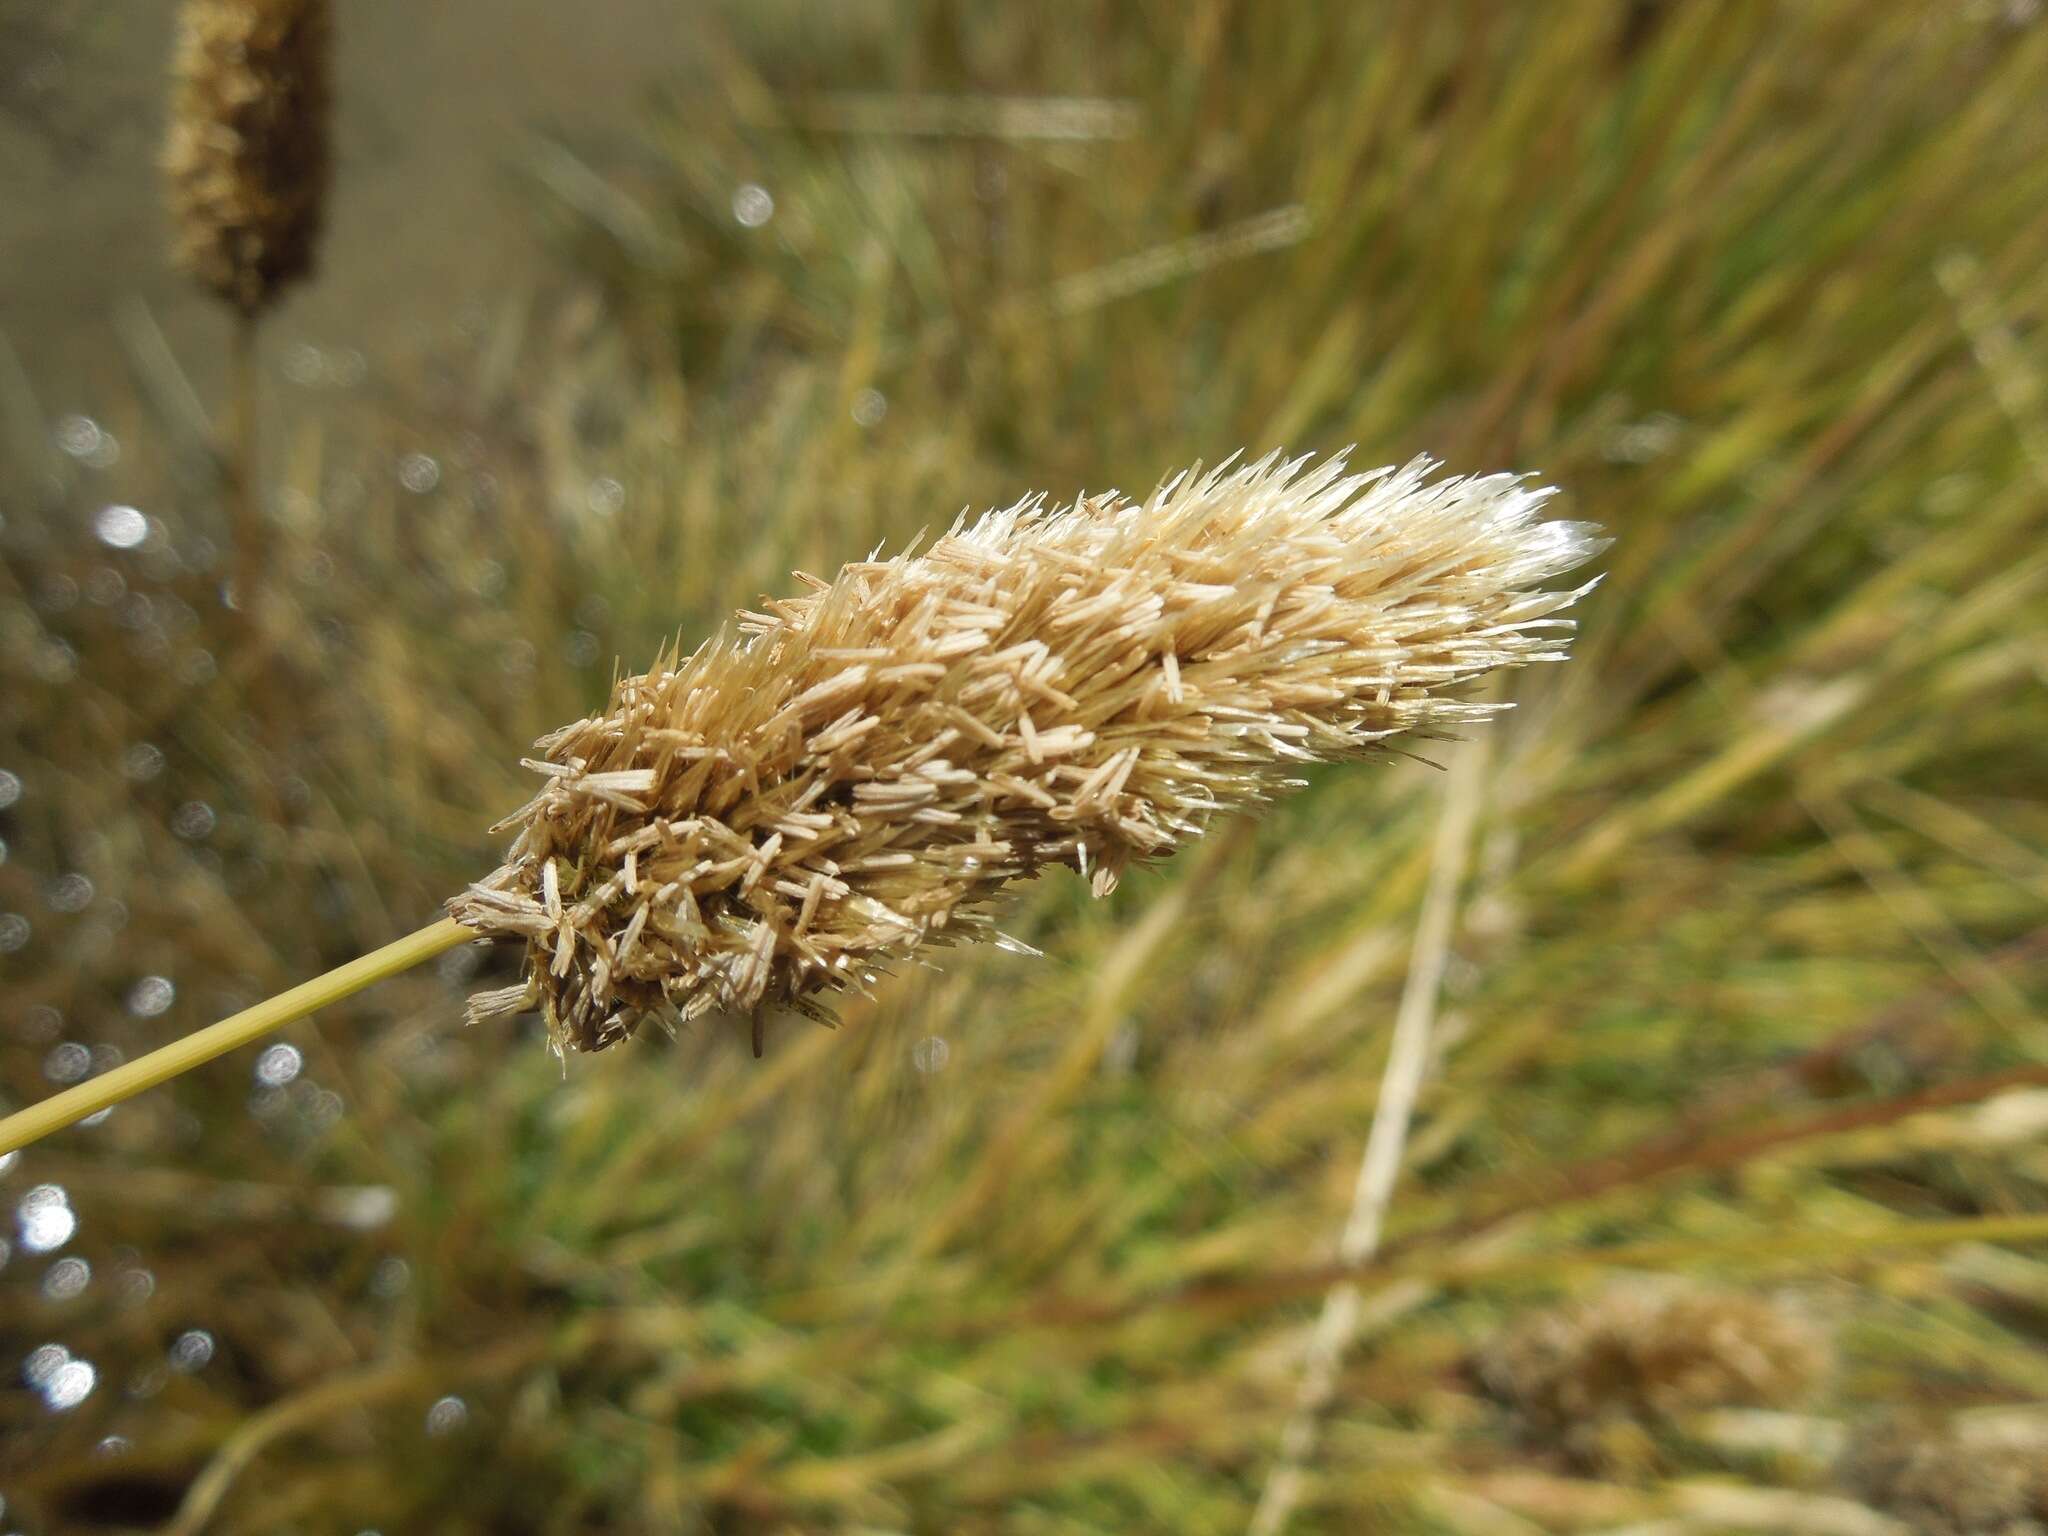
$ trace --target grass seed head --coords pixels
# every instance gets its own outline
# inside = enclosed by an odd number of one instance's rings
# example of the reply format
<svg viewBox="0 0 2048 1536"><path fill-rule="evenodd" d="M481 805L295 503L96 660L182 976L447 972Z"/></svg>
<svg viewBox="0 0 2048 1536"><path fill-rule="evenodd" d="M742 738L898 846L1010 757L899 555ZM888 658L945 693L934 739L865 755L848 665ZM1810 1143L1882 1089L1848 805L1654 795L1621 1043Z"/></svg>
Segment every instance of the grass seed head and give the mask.
<svg viewBox="0 0 2048 1536"><path fill-rule="evenodd" d="M1715 1407L1792 1407L1813 1393L1831 1366L1831 1350L1822 1329L1774 1297L1634 1283L1614 1286L1592 1302L1537 1313L1507 1329L1478 1356L1478 1374L1489 1391L1513 1411L1528 1439L1559 1451L1579 1466L1607 1470L1650 1454L1645 1433L1694 1412Z"/></svg>
<svg viewBox="0 0 2048 1536"><path fill-rule="evenodd" d="M1291 788L1303 764L1376 754L1395 736L1440 736L1504 708L1459 697L1462 687L1492 670L1562 657L1571 622L1558 615L1585 591L1542 587L1598 550L1590 526L1541 518L1548 492L1509 475L1431 480L1427 461L1365 473L1271 456L1253 465L1179 475L1141 502L1106 493L1054 510L1036 498L955 526L926 552L854 563L707 641L617 684L607 709L539 742L540 792L504 826L516 832L503 866L449 904L467 926L527 942L526 982L473 1000L473 1017L540 1005L557 1046L594 1051L631 1035L645 1016L791 1008L823 1019L830 994L862 988L919 946L986 938L1003 888L1052 865L1076 869L1103 895L1131 865L1165 857L1213 820Z"/></svg>
<svg viewBox="0 0 2048 1536"><path fill-rule="evenodd" d="M2035 1536L2048 1527L2048 1456L2040 1445L1973 1444L1936 1419L1895 1413L1858 1428L1835 1470L1844 1489L1916 1532L1932 1536Z"/></svg>
<svg viewBox="0 0 2048 1536"><path fill-rule="evenodd" d="M185 270L247 317L271 305L283 287L311 272L329 175L328 122L331 24L328 0L188 0L182 10L175 57L173 103L165 150L176 260Z"/></svg>

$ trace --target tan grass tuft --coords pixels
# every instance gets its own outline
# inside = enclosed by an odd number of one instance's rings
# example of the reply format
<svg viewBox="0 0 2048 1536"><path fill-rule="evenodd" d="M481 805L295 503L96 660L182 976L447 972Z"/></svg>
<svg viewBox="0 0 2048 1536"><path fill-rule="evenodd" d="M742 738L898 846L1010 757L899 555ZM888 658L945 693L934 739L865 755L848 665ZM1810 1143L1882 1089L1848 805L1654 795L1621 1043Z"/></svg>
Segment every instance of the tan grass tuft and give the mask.
<svg viewBox="0 0 2048 1536"><path fill-rule="evenodd" d="M1845 1489L1924 1536L2035 1536L2048 1527L2048 1453L2041 1444L1987 1444L1970 1442L1939 1421L1906 1414L1889 1416L1858 1429L1835 1471Z"/></svg>
<svg viewBox="0 0 2048 1536"><path fill-rule="evenodd" d="M1615 1286L1590 1302L1538 1313L1507 1330L1478 1357L1479 1376L1492 1394L1512 1409L1528 1440L1550 1447L1580 1466L1611 1471L1645 1453L1642 1433L1703 1410L1722 1407L1792 1407L1815 1391L1830 1367L1831 1351L1822 1329L1776 1299L1746 1294L1637 1284Z"/></svg>
<svg viewBox="0 0 2048 1536"><path fill-rule="evenodd" d="M177 262L247 318L271 305L283 287L311 272L329 174L328 118L331 24L328 0L188 0L182 10L174 65L175 87L165 153Z"/></svg>
<svg viewBox="0 0 2048 1536"><path fill-rule="evenodd" d="M504 865L449 904L462 924L528 943L526 984L473 1000L472 1017L540 1005L558 1046L594 1051L631 1035L647 1015L752 1014L781 1005L824 1019L826 994L864 988L919 945L987 939L1003 887L1053 865L1076 868L1104 895L1130 865L1164 857L1222 815L1290 789L1302 764L1373 754L1395 735L1439 736L1501 708L1458 698L1460 686L1494 669L1561 657L1570 622L1556 615L1584 592L1538 589L1600 547L1587 525L1540 519L1547 492L1510 475L1430 481L1427 461L1363 474L1271 456L1254 465L1179 475L1141 504L1107 493L1054 512L1036 498L955 526L926 553L856 563L704 643L617 684L607 710L540 741L542 790L503 826L517 831Z"/></svg>

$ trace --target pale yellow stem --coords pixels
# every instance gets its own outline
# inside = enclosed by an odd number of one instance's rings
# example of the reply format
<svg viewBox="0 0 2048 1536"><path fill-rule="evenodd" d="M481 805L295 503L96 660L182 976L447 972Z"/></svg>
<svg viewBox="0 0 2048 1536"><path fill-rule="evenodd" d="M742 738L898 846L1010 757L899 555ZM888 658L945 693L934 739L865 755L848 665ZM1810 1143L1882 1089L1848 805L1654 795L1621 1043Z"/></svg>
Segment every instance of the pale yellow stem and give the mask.
<svg viewBox="0 0 2048 1536"><path fill-rule="evenodd" d="M443 919L401 939L136 1059L0 1120L0 1156L9 1153L250 1042L375 983L410 968L477 936L453 919Z"/></svg>

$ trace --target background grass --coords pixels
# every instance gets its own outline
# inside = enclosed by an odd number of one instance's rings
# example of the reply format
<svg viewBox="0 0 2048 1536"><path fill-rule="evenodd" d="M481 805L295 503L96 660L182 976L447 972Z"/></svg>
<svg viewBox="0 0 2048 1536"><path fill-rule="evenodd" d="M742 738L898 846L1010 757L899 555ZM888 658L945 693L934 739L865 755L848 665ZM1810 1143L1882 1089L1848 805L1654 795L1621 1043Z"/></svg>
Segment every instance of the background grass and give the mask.
<svg viewBox="0 0 2048 1536"><path fill-rule="evenodd" d="M630 666L787 580L1029 490L1143 489L1189 460L1275 444L1539 471L1618 537L1572 664L1517 679L1517 712L1490 734L1481 825L1415 1138L1296 1530L1886 1530L1885 1491L1833 1472L1842 1437L1901 1407L1931 1415L1913 1434L2039 1436L2048 1417L2048 1027L2048 539L2048 116L2048 31L2026 6L1670 3L1269 8L1214 1L1182 7L752 6L704 15L696 58L628 143L539 141L522 162L567 274L561 288L503 308L416 379L332 396L272 438L273 569L297 616L252 646L217 600L222 510L197 430L160 375L105 389L117 464L37 401L34 359L0 358L8 486L0 535L0 763L22 786L0 817L6 932L0 1082L12 1103L40 1097L66 1043L130 1054L407 929L493 859L485 825L519 801L525 743L599 699L615 656ZM97 1389L64 1413L24 1386L1 1391L0 1495L23 1530L1230 1531L1242 1528L1274 1459L1369 1120L1428 859L1442 777L1409 762L1342 772L1098 903L1061 877L1028 890L1010 929L1045 957L978 951L902 976L833 1035L789 1021L757 1064L730 1028L557 1066L530 1029L462 1031L460 994L511 959L470 949L291 1032L304 1071L273 1089L226 1061L16 1159L0 1188L63 1187L91 1279L74 1295L18 1240L0 1277L0 1369L55 1341L97 1369ZM1761 1295L1831 1338L1834 1368L1793 1408L1657 1416L1595 1456L1494 1399L1480 1365L1530 1311L1649 1271ZM92 520L111 501L149 511L140 551L101 548ZM174 984L166 1012L133 1010L148 976ZM745 186L773 200L765 223L735 217Z"/></svg>

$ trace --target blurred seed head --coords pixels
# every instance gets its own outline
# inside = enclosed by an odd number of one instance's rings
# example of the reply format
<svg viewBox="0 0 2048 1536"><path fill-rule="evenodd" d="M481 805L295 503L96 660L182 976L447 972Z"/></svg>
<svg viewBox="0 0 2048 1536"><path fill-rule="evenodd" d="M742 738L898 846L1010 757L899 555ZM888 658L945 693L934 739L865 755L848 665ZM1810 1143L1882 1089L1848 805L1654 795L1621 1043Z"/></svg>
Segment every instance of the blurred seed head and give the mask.
<svg viewBox="0 0 2048 1536"><path fill-rule="evenodd" d="M1546 492L1509 475L1431 480L1428 461L1361 474L1273 455L1254 465L1178 475L1141 504L1110 493L1050 511L1038 497L955 526L925 554L854 563L800 597L770 602L696 650L617 684L605 713L564 727L537 744L544 788L503 826L516 832L503 866L449 904L466 925L528 944L525 982L472 1000L473 1018L539 1005L557 1046L594 1051L631 1035L645 1017L790 1008L824 1019L830 994L866 988L881 969L925 945L988 939L1003 887L1053 865L1077 869L1106 895L1126 868L1165 857L1213 819L1282 793L1306 763L1374 755L1395 735L1441 736L1503 707L1460 698L1462 687L1491 670L1564 656L1567 607L1585 591L1542 589L1601 547L1587 525L1542 520Z"/></svg>
<svg viewBox="0 0 2048 1536"><path fill-rule="evenodd" d="M1909 1415L1892 1415L1862 1427L1852 1438L1835 1470L1839 1483L1848 1492L1924 1536L2033 1536L2048 1526L2048 1456L2040 1445L1986 1445L1967 1442L1940 1420Z"/></svg>
<svg viewBox="0 0 2048 1536"><path fill-rule="evenodd" d="M331 17L327 0L185 0L175 55L173 104L165 150L176 260L186 271L247 317L269 307L284 287L310 273L330 174L328 132Z"/></svg>
<svg viewBox="0 0 2048 1536"><path fill-rule="evenodd" d="M1515 1322L1481 1351L1476 1363L1482 1385L1513 1412L1526 1438L1585 1468L1618 1471L1656 1460L1653 1432L1690 1413L1718 1407L1791 1407L1815 1391L1831 1366L1831 1348L1823 1331L1787 1304L1761 1295L1669 1288L1639 1283L1615 1286L1591 1301L1551 1310Z"/></svg>

